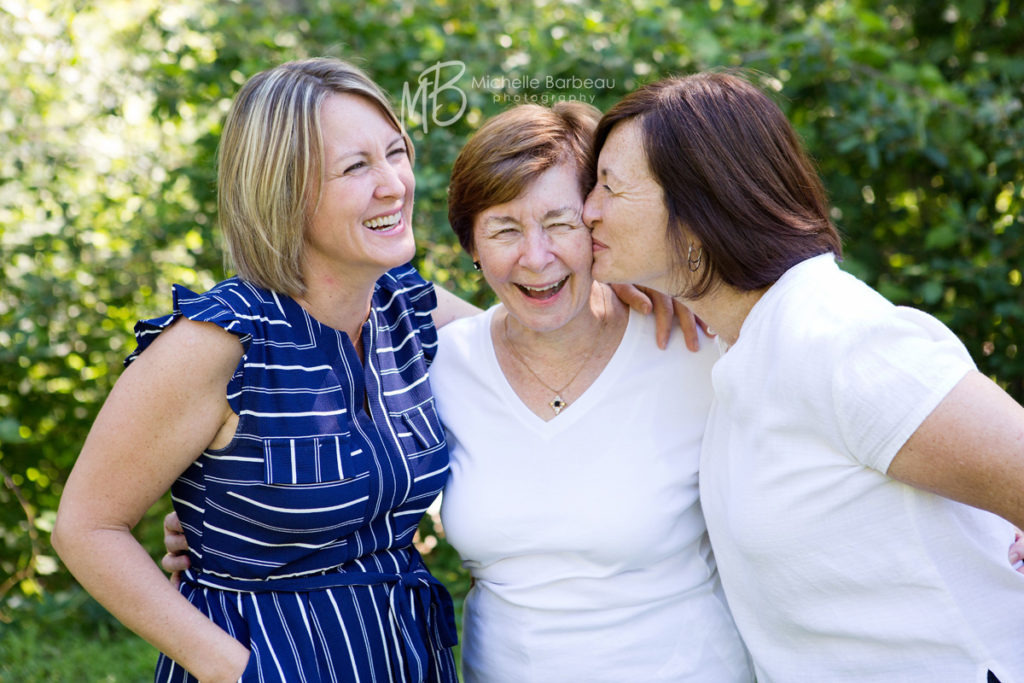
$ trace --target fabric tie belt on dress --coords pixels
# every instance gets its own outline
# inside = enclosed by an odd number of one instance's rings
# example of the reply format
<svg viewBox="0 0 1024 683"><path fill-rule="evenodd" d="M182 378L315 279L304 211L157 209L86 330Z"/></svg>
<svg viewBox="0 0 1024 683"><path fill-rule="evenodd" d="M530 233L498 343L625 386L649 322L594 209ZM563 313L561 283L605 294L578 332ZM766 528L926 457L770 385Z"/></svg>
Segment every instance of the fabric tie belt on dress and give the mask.
<svg viewBox="0 0 1024 683"><path fill-rule="evenodd" d="M421 563L405 572L387 573L355 571L321 573L312 575L256 580L244 580L219 577L189 569L181 573L182 581L198 586L236 592L262 593L269 592L303 592L347 586L389 584L389 610L403 639L409 667L414 680L426 680L428 676L426 669L431 659L422 640L413 636L417 608L425 622L426 630L432 646L437 650L457 645L457 629L455 624L453 602L447 589Z"/></svg>

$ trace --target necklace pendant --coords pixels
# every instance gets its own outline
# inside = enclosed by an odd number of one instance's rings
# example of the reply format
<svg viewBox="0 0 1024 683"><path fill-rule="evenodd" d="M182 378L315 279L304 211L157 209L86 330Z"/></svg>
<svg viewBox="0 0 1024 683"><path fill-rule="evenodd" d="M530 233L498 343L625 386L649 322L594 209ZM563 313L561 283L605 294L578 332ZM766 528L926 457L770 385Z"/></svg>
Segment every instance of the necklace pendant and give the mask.
<svg viewBox="0 0 1024 683"><path fill-rule="evenodd" d="M549 404L557 416L568 404L560 395L556 395Z"/></svg>

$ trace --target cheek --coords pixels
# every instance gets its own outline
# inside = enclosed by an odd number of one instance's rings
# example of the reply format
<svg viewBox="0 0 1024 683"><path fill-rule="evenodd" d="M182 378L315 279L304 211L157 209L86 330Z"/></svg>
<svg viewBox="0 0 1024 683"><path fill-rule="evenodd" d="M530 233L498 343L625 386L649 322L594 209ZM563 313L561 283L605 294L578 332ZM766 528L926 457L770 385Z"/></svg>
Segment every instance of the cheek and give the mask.
<svg viewBox="0 0 1024 683"><path fill-rule="evenodd" d="M511 274L509 268L504 264L486 263L481 260L481 274L488 287L501 299L507 296L508 289L513 288Z"/></svg>
<svg viewBox="0 0 1024 683"><path fill-rule="evenodd" d="M589 275L593 262L593 247L589 232L585 231L582 234L575 236L571 245L564 251L566 261L575 272L585 275Z"/></svg>
<svg viewBox="0 0 1024 683"><path fill-rule="evenodd" d="M481 273L488 284L493 289L502 284L508 277L510 269L510 255L504 250L485 247L476 249L475 259L481 264Z"/></svg>

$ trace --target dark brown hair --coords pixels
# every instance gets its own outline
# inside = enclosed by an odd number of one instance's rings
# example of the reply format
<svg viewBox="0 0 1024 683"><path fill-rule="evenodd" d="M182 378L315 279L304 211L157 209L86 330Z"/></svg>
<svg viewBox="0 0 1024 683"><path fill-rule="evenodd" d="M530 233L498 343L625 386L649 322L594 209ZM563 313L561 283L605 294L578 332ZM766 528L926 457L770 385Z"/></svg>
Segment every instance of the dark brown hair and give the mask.
<svg viewBox="0 0 1024 683"><path fill-rule="evenodd" d="M491 118L473 135L460 152L453 165L448 192L450 224L463 248L470 253L474 252L473 224L479 214L490 207L514 200L524 192L530 183L546 171L564 161L571 161L576 167L581 196L585 196L592 184L590 152L594 132L601 112L589 104L577 101L557 102L550 108L534 104L519 105Z"/></svg>
<svg viewBox="0 0 1024 683"><path fill-rule="evenodd" d="M830 251L841 257L841 238L828 216L829 208L822 183L799 138L778 106L759 89L737 75L716 72L668 78L639 88L610 109L600 122L595 136L594 161L615 125L635 119L639 122L644 152L651 172L663 191L668 217L668 233L678 274L685 276L689 244L694 240L703 247L701 273L685 292L674 292L689 299L701 297L718 281L747 292L769 286L794 265L810 257Z"/></svg>

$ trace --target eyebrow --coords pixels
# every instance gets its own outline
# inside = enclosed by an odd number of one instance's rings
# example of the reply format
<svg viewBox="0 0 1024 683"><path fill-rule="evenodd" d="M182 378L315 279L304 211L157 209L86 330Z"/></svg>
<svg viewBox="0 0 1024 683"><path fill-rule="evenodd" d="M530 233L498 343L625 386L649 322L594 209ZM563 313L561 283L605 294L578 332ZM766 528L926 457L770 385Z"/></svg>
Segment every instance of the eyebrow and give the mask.
<svg viewBox="0 0 1024 683"><path fill-rule="evenodd" d="M486 226L497 225L502 225L511 223L516 225L520 222L511 216L490 216L484 219L484 223Z"/></svg>
<svg viewBox="0 0 1024 683"><path fill-rule="evenodd" d="M365 150L351 149L337 151L332 155L332 150L328 149L326 156L329 164L334 164L351 157L364 157L369 156ZM396 136L386 145L385 149L389 150L398 143L405 144L405 139L400 133L396 133Z"/></svg>
<svg viewBox="0 0 1024 683"><path fill-rule="evenodd" d="M544 213L540 220L543 222L567 213L575 215L579 215L582 211L581 207L569 205L553 209ZM519 222L515 217L504 215L486 217L484 224L488 225L519 224Z"/></svg>
<svg viewBox="0 0 1024 683"><path fill-rule="evenodd" d="M567 213L577 215L581 213L581 206L574 206L568 205L547 211L542 217L542 220L549 220Z"/></svg>

